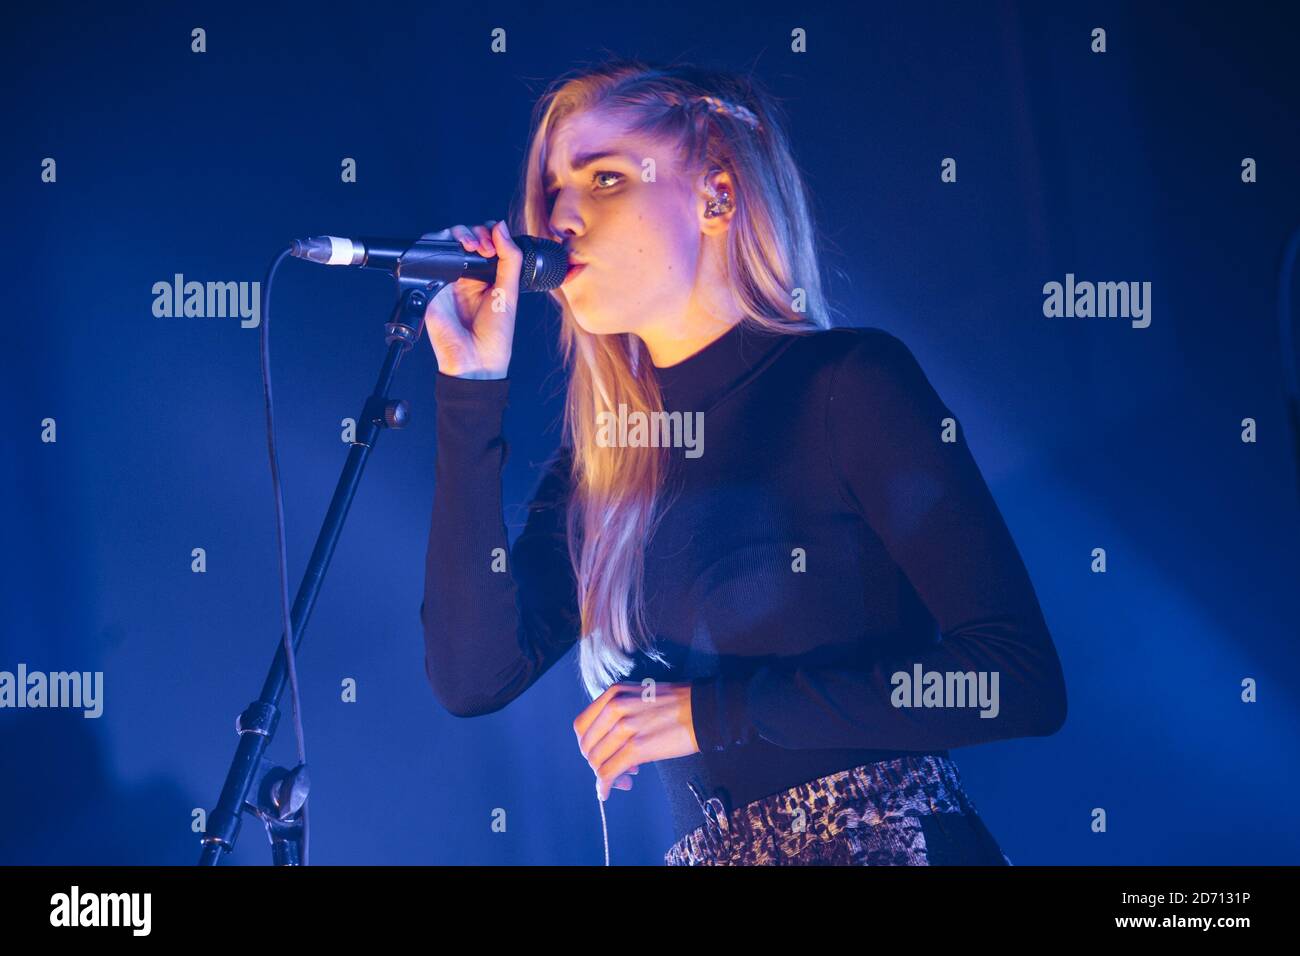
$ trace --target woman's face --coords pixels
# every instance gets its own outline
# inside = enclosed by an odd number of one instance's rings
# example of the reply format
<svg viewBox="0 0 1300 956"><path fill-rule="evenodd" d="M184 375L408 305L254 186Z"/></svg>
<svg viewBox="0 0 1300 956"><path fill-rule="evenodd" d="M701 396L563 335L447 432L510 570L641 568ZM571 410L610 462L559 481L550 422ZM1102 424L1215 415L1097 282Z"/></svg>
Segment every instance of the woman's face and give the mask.
<svg viewBox="0 0 1300 956"><path fill-rule="evenodd" d="M570 114L550 133L545 185L552 233L569 248L570 257L587 265L558 289L580 327L592 334L641 333L648 328L667 330L678 328L697 307L696 286L703 264L701 253L706 237L701 231L702 185L681 171L669 148L629 131L600 111ZM654 181L648 181L650 164L653 159Z"/></svg>

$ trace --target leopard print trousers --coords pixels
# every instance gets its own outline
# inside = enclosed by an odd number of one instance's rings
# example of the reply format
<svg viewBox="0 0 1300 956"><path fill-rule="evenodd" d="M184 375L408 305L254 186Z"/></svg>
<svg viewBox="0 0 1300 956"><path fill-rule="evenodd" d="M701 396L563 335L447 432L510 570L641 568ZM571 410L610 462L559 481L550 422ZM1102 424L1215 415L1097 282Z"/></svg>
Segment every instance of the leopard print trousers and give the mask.
<svg viewBox="0 0 1300 956"><path fill-rule="evenodd" d="M753 802L731 812L718 796L707 797L694 783L691 788L707 822L675 843L663 857L669 866L770 865L874 866L883 865L1012 865L980 818L964 789L955 764L949 758L930 755L912 755L837 772Z"/></svg>

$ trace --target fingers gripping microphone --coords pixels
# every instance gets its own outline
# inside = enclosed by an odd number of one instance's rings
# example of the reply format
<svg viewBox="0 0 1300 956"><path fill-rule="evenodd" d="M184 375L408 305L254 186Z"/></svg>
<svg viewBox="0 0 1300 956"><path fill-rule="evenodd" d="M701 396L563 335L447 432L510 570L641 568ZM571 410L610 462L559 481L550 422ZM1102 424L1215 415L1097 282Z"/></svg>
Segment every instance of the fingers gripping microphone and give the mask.
<svg viewBox="0 0 1300 956"><path fill-rule="evenodd" d="M422 238L415 240L376 238L353 239L330 236L321 236L292 242L291 255L322 264L377 269L401 278L449 283L465 277L492 284L495 278L498 259L485 257L465 250L459 241ZM569 268L568 255L561 244L545 239L522 235L512 237L524 256L519 285L520 292L545 292L560 287Z"/></svg>

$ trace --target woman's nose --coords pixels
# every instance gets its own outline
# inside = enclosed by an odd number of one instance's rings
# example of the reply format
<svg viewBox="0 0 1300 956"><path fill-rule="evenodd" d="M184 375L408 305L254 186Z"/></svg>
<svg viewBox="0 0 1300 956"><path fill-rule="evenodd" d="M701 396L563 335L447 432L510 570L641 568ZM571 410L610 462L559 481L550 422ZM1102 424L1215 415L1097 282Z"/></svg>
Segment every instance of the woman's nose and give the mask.
<svg viewBox="0 0 1300 956"><path fill-rule="evenodd" d="M555 240L563 243L573 236L581 235L584 228L584 223L573 202L568 200L562 195L557 198L551 214L548 226Z"/></svg>

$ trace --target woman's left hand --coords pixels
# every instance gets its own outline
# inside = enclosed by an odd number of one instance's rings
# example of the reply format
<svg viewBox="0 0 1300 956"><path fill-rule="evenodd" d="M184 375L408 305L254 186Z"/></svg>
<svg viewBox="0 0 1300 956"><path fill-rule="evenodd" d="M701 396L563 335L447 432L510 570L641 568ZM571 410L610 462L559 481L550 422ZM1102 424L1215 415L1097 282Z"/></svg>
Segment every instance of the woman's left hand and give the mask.
<svg viewBox="0 0 1300 956"><path fill-rule="evenodd" d="M631 789L631 774L638 772L640 763L685 756L699 752L693 729L689 682L672 683L651 681L644 685L634 682L614 683L577 716L573 725L582 752L597 776L597 789L601 800L606 800L612 787Z"/></svg>

